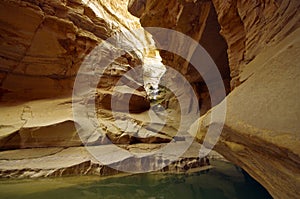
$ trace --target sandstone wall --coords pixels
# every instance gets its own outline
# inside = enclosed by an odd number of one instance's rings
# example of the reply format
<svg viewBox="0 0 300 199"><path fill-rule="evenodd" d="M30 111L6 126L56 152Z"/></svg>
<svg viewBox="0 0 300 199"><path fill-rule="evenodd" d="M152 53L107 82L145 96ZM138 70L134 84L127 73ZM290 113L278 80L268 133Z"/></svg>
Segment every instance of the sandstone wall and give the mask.
<svg viewBox="0 0 300 199"><path fill-rule="evenodd" d="M82 145L75 128L72 110L72 94L74 81L78 71L85 57L100 43L115 33L127 31L128 37L138 37L129 31L141 27L138 19L129 14L127 10L127 1L118 2L110 1L90 1L68 0L58 1L46 0L42 1L32 0L17 1L5 0L0 2L0 111L0 149L66 146L77 146ZM105 100L112 95L115 83L129 70L143 63L143 57L147 56L146 51L128 52L117 59L108 67L99 80L96 105L110 110L110 101ZM130 110L134 112L142 112L149 109L149 102L146 96L142 81L137 81L124 78L123 83L129 87L133 85L139 88L133 95ZM99 56L109 53L104 51L99 52ZM126 91L120 94L123 98L127 95ZM147 40L142 42L151 42Z"/></svg>
<svg viewBox="0 0 300 199"><path fill-rule="evenodd" d="M299 100L300 94L299 69L300 41L299 39L300 29L298 28L278 44L263 51L244 68L244 72L240 74L241 77L248 76L247 80L231 92L227 98L227 111L225 123L223 131L215 149L222 154L229 160L240 166L244 169L267 189L271 193L274 198L298 198L299 194L300 180L300 170L299 166L300 160L300 144L299 129L300 109ZM199 120L201 125L198 135L199 140L202 141L207 129L208 125L217 126L221 123L216 119L211 119L210 112Z"/></svg>
<svg viewBox="0 0 300 199"><path fill-rule="evenodd" d="M111 2L106 2L106 8L102 1L96 1L98 6L94 10L86 4L78 0L62 1L28 1L1 1L1 46L0 50L1 56L1 71L0 75L1 95L3 100L9 100L16 99L17 101L24 100L47 98L71 94L75 76L84 58L98 43L123 29L128 29L141 27L136 19L129 15L126 10L120 8L126 8L126 1L124 6ZM129 55L119 62L119 66L125 67L129 64L130 58L137 59ZM118 17L113 14L118 11L119 13Z"/></svg>
<svg viewBox="0 0 300 199"><path fill-rule="evenodd" d="M296 0L271 0L253 1L241 0L183 1L133 0L129 6L129 10L140 18L143 26L158 26L170 28L181 31L203 44L207 43L206 48L221 70L226 71L217 60L218 56L217 50L223 49L223 53L227 50L231 81L231 87L232 91L226 99L227 105L227 111L224 129L220 139L215 149L231 161L245 169L248 173L260 182L276 198L297 198L299 194L299 155L299 124L300 118L298 97L300 97L299 80L299 25L300 17L299 10L300 2ZM226 41L227 47L220 42L207 42L206 30L208 34L212 30L210 16L216 11L218 24L220 25L220 33ZM208 126L219 126L219 120L212 118L210 110L206 115L200 118L201 129L198 134L199 141L202 142ZM186 65L161 51L162 56L167 63L188 76ZM220 40L214 30L210 35L216 41ZM198 86L199 95L204 95L205 91ZM201 83L201 78L196 78L189 81Z"/></svg>
<svg viewBox="0 0 300 199"><path fill-rule="evenodd" d="M300 159L299 132L300 109L298 100L300 96L299 67L300 48L299 35L299 10L300 2L296 0L274 0L254 1L238 0L186 1L130 0L128 9L136 16L140 17L143 26L160 26L180 31L190 36L204 46L213 58L221 72L224 82L229 82L230 78L232 91L227 98L227 112L224 130L215 149L227 158L244 169L264 186L276 198L295 198L299 196L300 173L299 168ZM75 75L85 56L100 42L116 32L140 27L138 20L127 12L127 1L84 1L91 6L84 5L81 1L71 0L53 1L49 0L39 1L34 0L14 1L2 0L0 4L0 92L1 96L0 111L0 149L44 147L79 146L82 144L75 131L71 105L71 96ZM108 124L105 128L112 140L120 144L135 142L134 136L123 130L134 131L139 123L140 133L151 136L138 142L167 142L171 140L170 132L176 132L170 123L158 135L144 128L150 120L142 113L137 117L131 117L121 112L118 118L122 124L117 128L109 123L113 119L111 113L101 109L99 113L102 120ZM111 96L113 82L118 81L120 76L141 62L141 52L135 53L129 52L117 61L98 84L99 107L110 109L107 98ZM176 69L186 76L198 93L206 112L210 107L207 90L200 75L194 73L194 69L187 61L166 52L160 52L166 64ZM209 125L218 126L218 122L210 118L210 111L199 120L202 126L197 136L201 143ZM141 88L136 96L135 103L146 96ZM142 112L150 106L146 100L141 104L142 108L134 111ZM6 159L1 159L4 175L8 164ZM140 85L140 81L127 80L125 84ZM95 143L101 143L102 136L94 138ZM186 49L193 55L194 49ZM128 95L125 88L121 94ZM219 29L224 39L218 33Z"/></svg>
<svg viewBox="0 0 300 199"><path fill-rule="evenodd" d="M227 45L223 37L219 34L220 28L215 10L211 1L179 1L175 0L167 1L150 0L146 1L140 0L133 1L129 4L129 11L134 15L141 18L140 19L142 26L147 27L159 27L172 29L185 34L201 44L210 55L216 64L224 81L227 94L230 89L230 73L226 51ZM164 64L175 69L183 75L190 83L193 86L199 100L202 114L211 108L209 93L204 81L202 75L207 75L211 72L209 68L205 71L205 74L200 74L195 70L194 66L189 63L189 60L184 59L179 56L169 52L164 51L160 51ZM172 47L181 48L181 44L178 40L178 38L168 38L168 42ZM191 46L190 48L181 50L187 51L187 59L193 59L195 48ZM218 95L217 93L219 88L214 89L214 95ZM219 102L224 98L220 95L218 102Z"/></svg>
<svg viewBox="0 0 300 199"><path fill-rule="evenodd" d="M243 80L239 75L243 70L245 66L255 58L255 56L268 47L278 43L297 28L299 27L299 1L295 0L268 0L258 1L236 0L225 1L219 0L212 0L217 13L219 23L221 27L221 33L224 37L228 45L228 57L232 79L231 86L233 88L239 85Z"/></svg>

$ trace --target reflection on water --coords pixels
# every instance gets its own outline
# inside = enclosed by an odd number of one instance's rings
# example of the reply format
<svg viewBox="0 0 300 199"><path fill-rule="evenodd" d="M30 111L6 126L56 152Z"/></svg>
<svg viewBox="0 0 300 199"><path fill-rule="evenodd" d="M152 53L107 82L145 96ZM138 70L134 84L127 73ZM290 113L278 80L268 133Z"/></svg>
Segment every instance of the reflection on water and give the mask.
<svg viewBox="0 0 300 199"><path fill-rule="evenodd" d="M84 199L93 199L97 198L112 199L130 199L134 198L149 199L174 199L178 198L217 199L267 199L271 197L265 189L239 168L227 163L219 162L213 162L217 167L210 170L191 173L179 174L161 173L157 174L143 174L103 179L99 179L99 177L82 177L60 178L29 180L0 180L0 198L21 199L45 199L49 198Z"/></svg>

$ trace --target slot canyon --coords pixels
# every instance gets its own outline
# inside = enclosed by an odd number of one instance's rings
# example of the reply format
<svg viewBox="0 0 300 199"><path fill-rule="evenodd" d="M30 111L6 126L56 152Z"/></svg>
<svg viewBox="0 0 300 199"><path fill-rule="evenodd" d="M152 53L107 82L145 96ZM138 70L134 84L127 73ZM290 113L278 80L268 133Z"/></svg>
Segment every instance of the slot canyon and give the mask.
<svg viewBox="0 0 300 199"><path fill-rule="evenodd" d="M1 0L0 5L0 179L0 191L6 180L42 179L46 178L57 179L69 176L87 176L114 177L128 171L186 172L195 169L208 170L214 168L210 163L214 158L235 165L265 188L272 197L278 199L299 198L300 192L300 0L64 0ZM199 46L188 45L186 40L181 40L176 37L162 37L160 32L150 31L152 26L162 31L171 30L187 37ZM200 47L204 48L218 72L216 76L212 63L203 61L199 55ZM106 62L105 58L119 51L123 52L111 60L101 72L96 67ZM91 134L87 134L88 125L87 118L94 118L98 123ZM159 47L165 43L188 56L183 56ZM209 130L221 133L217 141L207 139ZM199 157L200 147L213 149L206 157ZM153 151L163 149L167 146L172 149L164 154L149 155ZM116 146L124 152L117 158ZM224 121L218 118L224 108ZM193 139L186 144L189 135L193 133ZM199 64L201 72L197 68L193 63ZM177 158L177 150L183 152ZM187 99L190 103L180 103Z"/></svg>

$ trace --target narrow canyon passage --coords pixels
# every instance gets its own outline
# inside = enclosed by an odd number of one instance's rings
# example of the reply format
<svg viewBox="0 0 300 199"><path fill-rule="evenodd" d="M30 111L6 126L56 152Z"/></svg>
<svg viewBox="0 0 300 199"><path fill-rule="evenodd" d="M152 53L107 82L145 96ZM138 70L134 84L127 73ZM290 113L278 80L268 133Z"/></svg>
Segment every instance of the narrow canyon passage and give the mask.
<svg viewBox="0 0 300 199"><path fill-rule="evenodd" d="M195 39L206 48L217 64L224 79L225 85L229 80L231 93L226 99L227 105L226 119L221 137L214 149L221 153L229 160L240 166L261 183L276 198L296 198L299 194L299 107L297 100L299 96L299 65L295 59L295 55L300 53L296 46L299 46L299 1L265 1L257 2L236 1L228 2L215 0L211 1L181 2L175 0L162 3L156 0L150 1L135 0L129 6L130 12L139 17L143 26L156 26L170 28L183 32ZM185 61L163 52L161 54L165 62L184 74L191 77L191 82L199 82L199 77L192 76L196 73L191 69L189 74L189 66ZM210 119L213 114L209 111L206 115L200 118L200 127L197 137L202 142L209 126L222 124L218 120ZM227 45L219 38L217 28L220 24L220 33L224 38ZM231 81L228 77L227 59L229 64ZM285 105L280 104L284 101ZM224 52L227 47L227 53Z"/></svg>
<svg viewBox="0 0 300 199"><path fill-rule="evenodd" d="M34 178L82 175L95 176L113 176L125 172L158 171L171 173L170 188L179 181L182 187L185 181L196 183L198 177L205 174L201 173L173 177L172 173L182 172L186 173L197 169L211 171L206 176L219 180L220 187L225 183L220 175L232 179L231 184L221 193L225 197L243 197L231 190L238 189L240 181L243 191L249 184L243 180L249 178L251 183L257 181L275 198L297 198L300 194L300 136L300 103L299 61L300 35L300 2L296 0L269 1L175 0L164 1L156 0L21 0L1 0L0 8L0 178ZM224 167L222 171L213 168L214 153ZM198 150L203 146L215 150L204 158ZM215 133L222 132L217 142L209 136L209 128ZM137 181L144 182L153 177L140 175ZM201 190L202 184L187 189L187 191ZM232 173L233 164L244 170ZM222 162L224 158L232 163L227 174L227 163ZM87 193L94 194L92 185L87 185ZM148 196L141 191L134 196L142 198ZM189 197L206 196L203 190L196 194ZM256 183L251 191L263 189ZM262 190L263 197L271 197ZM166 179L159 175L160 183ZM190 39L182 39L180 33ZM169 52L164 46L175 50ZM162 183L156 186L161 190Z"/></svg>

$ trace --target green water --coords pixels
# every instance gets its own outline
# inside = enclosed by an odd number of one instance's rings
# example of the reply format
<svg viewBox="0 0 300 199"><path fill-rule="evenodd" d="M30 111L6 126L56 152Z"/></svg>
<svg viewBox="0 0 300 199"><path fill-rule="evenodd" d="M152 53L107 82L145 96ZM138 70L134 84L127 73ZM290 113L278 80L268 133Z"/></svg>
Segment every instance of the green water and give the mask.
<svg viewBox="0 0 300 199"><path fill-rule="evenodd" d="M46 199L50 198L61 199L103 199L132 199L136 198L147 199L188 199L190 198L205 199L265 199L272 198L265 189L249 176L233 165L221 162L212 162L217 166L207 171L202 171L190 173L180 174L161 173L157 174L142 174L102 179L98 177L80 177L58 178L31 180L0 180L0 198L3 199Z"/></svg>

